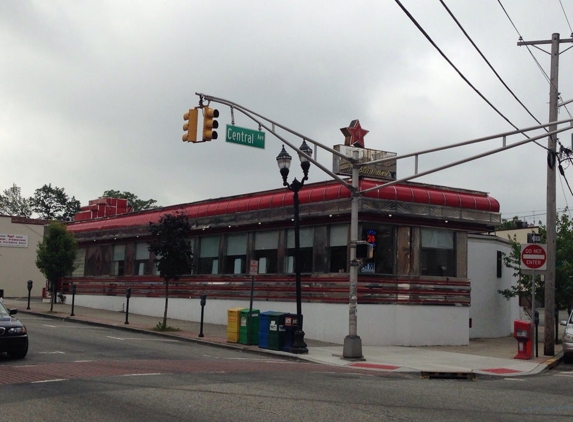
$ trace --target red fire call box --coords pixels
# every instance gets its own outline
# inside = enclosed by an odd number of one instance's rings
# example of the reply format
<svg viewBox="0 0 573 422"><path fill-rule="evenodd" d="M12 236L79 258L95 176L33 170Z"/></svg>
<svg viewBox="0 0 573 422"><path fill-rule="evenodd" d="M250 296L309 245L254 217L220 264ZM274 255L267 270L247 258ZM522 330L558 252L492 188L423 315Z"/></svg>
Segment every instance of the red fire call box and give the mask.
<svg viewBox="0 0 573 422"><path fill-rule="evenodd" d="M513 359L523 359L527 360L532 358L532 347L533 337L532 322L528 321L514 320L514 336L518 342L518 352Z"/></svg>

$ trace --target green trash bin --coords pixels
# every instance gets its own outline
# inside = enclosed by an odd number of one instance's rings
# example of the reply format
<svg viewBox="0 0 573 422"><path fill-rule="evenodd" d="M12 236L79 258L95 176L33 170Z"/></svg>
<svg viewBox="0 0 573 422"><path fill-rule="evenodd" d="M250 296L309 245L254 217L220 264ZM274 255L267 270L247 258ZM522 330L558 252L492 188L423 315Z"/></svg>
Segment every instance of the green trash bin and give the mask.
<svg viewBox="0 0 573 422"><path fill-rule="evenodd" d="M249 309L247 308L240 311L240 322L239 343L247 345L258 345L259 325L259 317L260 311L257 309L252 309L250 320L250 326L248 325L249 321Z"/></svg>
<svg viewBox="0 0 573 422"><path fill-rule="evenodd" d="M285 342L285 338L286 334L284 324L284 318L285 314L280 312L272 312L269 316L269 329L268 348L272 350L282 350L284 346Z"/></svg>

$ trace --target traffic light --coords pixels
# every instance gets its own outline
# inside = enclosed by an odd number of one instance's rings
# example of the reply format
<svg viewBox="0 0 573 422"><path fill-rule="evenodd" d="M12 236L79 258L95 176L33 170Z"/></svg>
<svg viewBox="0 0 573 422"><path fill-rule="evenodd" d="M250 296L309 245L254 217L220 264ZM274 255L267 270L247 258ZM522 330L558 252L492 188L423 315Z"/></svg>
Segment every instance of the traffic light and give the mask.
<svg viewBox="0 0 573 422"><path fill-rule="evenodd" d="M372 259L373 257L373 245L365 241L357 241L356 248L356 258L360 260L365 260Z"/></svg>
<svg viewBox="0 0 573 422"><path fill-rule="evenodd" d="M204 107L203 112L203 133L202 137L203 141L209 141L213 139L217 139L219 134L213 129L217 129L219 125L215 119L219 116L219 110L208 107Z"/></svg>
<svg viewBox="0 0 573 422"><path fill-rule="evenodd" d="M184 119L186 122L183 126L183 130L187 133L184 133L182 138L184 142L193 142L193 143L197 142L197 137L198 115L198 110L199 109L195 108L190 110L184 114Z"/></svg>

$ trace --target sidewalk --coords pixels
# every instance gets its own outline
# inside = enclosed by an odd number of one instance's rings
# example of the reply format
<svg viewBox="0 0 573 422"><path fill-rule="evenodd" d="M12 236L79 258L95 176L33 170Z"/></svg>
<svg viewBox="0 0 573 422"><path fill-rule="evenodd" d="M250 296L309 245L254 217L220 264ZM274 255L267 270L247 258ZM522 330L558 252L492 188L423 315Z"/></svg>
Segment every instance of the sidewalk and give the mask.
<svg viewBox="0 0 573 422"><path fill-rule="evenodd" d="M539 337L541 341L538 345L539 357L529 360L512 359L517 352L517 341L512 337L470 340L469 346L438 346L416 347L386 346L363 346L364 360L352 361L342 359L342 344L326 343L310 339L305 339L310 353L303 355L296 355L286 352L263 349L253 345L249 346L235 343L227 343L226 325L204 324L203 329L204 337L198 337L201 325L197 322L168 319L168 325L180 330L169 332L159 332L152 330L162 318L129 313L126 325L126 313L74 306L74 316L70 316L71 312L71 304L54 304L54 310L50 313L50 303L42 303L39 298L33 298L27 311L27 298L9 299L4 298L5 308L17 308L19 314L33 314L83 323L113 327L164 336L172 336L190 341L260 353L278 355L294 359L299 359L322 364L379 371L417 373L426 378L455 378L472 379L478 376L496 376L511 377L536 374L556 365L562 357L562 349L560 344L555 346L556 357L543 356L543 327L539 327Z"/></svg>

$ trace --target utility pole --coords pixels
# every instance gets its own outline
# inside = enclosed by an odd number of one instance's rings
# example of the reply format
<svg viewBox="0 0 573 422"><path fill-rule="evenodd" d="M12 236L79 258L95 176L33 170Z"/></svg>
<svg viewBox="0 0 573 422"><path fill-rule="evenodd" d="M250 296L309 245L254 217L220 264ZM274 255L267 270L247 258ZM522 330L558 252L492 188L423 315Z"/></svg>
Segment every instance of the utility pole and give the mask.
<svg viewBox="0 0 573 422"><path fill-rule="evenodd" d="M547 218L546 222L547 228L547 269L545 275L544 345L544 355L555 356L555 350L554 346L555 338L554 324L555 320L555 279L556 257L556 169L557 155L556 150L557 138L555 134L548 136L546 206ZM573 43L573 39L566 39L560 40L560 34L553 33L551 40L518 42L518 46L528 45L551 44L551 59L549 105L549 123L557 122L559 92L558 87L559 55L559 43ZM557 129L557 125L553 124L548 127L550 132Z"/></svg>

